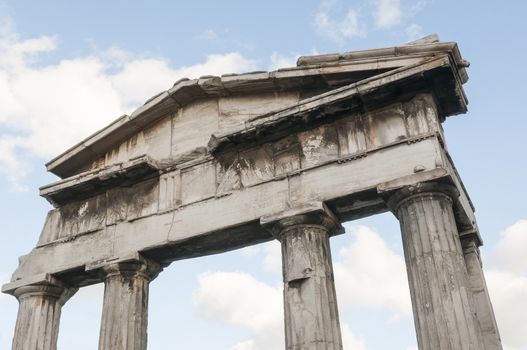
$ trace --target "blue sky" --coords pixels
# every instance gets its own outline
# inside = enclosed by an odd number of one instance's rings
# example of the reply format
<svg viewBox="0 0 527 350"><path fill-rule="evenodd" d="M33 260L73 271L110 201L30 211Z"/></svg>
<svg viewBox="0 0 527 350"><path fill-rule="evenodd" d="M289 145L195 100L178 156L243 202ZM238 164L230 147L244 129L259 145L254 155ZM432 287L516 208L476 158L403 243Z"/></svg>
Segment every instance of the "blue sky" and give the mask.
<svg viewBox="0 0 527 350"><path fill-rule="evenodd" d="M152 95L169 87L180 77L271 69L295 64L296 56L398 45L427 34L437 33L443 41L457 41L465 58L470 61L469 80L465 87L470 103L467 115L450 117L444 124L449 149L476 207L476 213L485 244L482 249L489 287L506 350L527 350L527 212L525 178L527 171L527 113L524 106L527 76L524 64L527 48L525 16L527 3L520 1L331 0L277 2L219 1L174 2L170 1L0 1L0 222L0 282L6 282L16 267L18 256L28 253L37 240L49 205L38 194L38 187L56 179L45 171L43 163L123 113L130 112ZM151 284L149 349L257 350L279 348L282 335L280 258L277 244L268 244L230 253L174 263ZM416 343L412 320L398 224L390 213L346 224L347 234L332 239L340 311L346 350L414 349ZM97 345L103 290L98 286L83 289L64 307L58 349L94 349ZM16 317L17 301L3 294L0 298L0 349L9 348Z"/></svg>

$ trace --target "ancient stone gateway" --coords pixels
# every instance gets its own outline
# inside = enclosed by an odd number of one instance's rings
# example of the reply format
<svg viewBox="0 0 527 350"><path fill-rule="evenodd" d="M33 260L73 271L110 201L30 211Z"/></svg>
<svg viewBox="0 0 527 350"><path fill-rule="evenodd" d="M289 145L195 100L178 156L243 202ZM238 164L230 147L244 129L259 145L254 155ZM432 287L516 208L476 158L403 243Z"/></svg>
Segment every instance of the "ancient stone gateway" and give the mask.
<svg viewBox="0 0 527 350"><path fill-rule="evenodd" d="M482 270L478 247L482 244L471 202L447 150L441 123L449 116L466 112L467 101L461 84L467 81L466 66L456 45L430 37L398 47L299 58L297 68L177 81L173 87L149 100L130 116L125 115L48 163L46 168L63 179L41 188L41 194L56 207L49 212L37 246L20 260L20 265L2 291L18 298L20 305L13 344L15 350L56 349L61 307L79 287L105 282L104 301L99 350L146 350L148 290L149 282L165 267L177 260L230 250L274 239L282 243L286 349L342 349L329 240L332 235L343 233L341 222L391 210L400 221L419 350L502 349Z"/></svg>

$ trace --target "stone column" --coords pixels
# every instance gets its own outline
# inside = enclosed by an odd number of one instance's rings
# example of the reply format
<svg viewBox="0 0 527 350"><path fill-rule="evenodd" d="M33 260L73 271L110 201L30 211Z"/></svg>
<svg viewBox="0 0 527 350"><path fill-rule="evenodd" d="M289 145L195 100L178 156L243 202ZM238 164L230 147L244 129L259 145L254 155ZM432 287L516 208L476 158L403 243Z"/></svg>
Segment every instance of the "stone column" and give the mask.
<svg viewBox="0 0 527 350"><path fill-rule="evenodd" d="M483 272L479 248L479 238L475 235L471 235L466 237L463 237L461 241L470 285L473 295L477 317L481 329L483 345L485 350L501 350L502 346L500 337L492 305L490 300L486 283Z"/></svg>
<svg viewBox="0 0 527 350"><path fill-rule="evenodd" d="M19 307L12 347L13 350L55 350L57 347L57 343L61 311L62 305L78 290L75 288L69 288L52 277L49 283L19 287L13 293L19 302Z"/></svg>
<svg viewBox="0 0 527 350"><path fill-rule="evenodd" d="M149 283L161 270L158 264L145 259L114 263L101 268L105 283L105 287L99 345L99 350L147 350L147 320Z"/></svg>
<svg viewBox="0 0 527 350"><path fill-rule="evenodd" d="M342 349L342 345L329 241L330 235L343 232L342 227L334 216L326 207L320 204L301 208L275 216L262 218L261 223L270 230L275 237L280 241L282 248L284 291L285 325L286 350L330 350Z"/></svg>
<svg viewBox="0 0 527 350"><path fill-rule="evenodd" d="M454 187L438 184L426 183L404 188L395 193L390 199L388 203L400 222L413 309L419 350L482 350L481 335L474 310L474 303L453 211L453 199L457 198L458 193Z"/></svg>

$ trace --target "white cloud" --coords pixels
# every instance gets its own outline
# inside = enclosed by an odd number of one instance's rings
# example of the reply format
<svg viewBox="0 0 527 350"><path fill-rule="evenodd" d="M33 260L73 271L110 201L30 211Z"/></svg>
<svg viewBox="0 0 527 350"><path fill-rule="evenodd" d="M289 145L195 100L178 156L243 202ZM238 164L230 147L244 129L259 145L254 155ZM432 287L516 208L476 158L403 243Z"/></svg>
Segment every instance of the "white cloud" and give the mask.
<svg viewBox="0 0 527 350"><path fill-rule="evenodd" d="M377 28L387 29L392 27L400 23L402 18L402 13L400 0L375 0L375 9L374 16Z"/></svg>
<svg viewBox="0 0 527 350"><path fill-rule="evenodd" d="M241 249L239 251L242 255L248 257L257 255L261 250L260 246L256 245L251 245L253 246L248 246Z"/></svg>
<svg viewBox="0 0 527 350"><path fill-rule="evenodd" d="M514 224L508 227L502 234L488 260L483 261L488 267L485 274L500 333L504 347L509 350L519 349L527 349L527 321L524 310L527 310L527 263L524 255L527 250L527 220L520 220Z"/></svg>
<svg viewBox="0 0 527 350"><path fill-rule="evenodd" d="M411 315L411 303L404 259L389 248L387 244L378 233L366 226L351 227L346 229L351 232L353 239L349 246L342 249L339 253L334 265L337 294L340 305L348 305L352 307L360 306L365 307L384 308L392 311L395 319L401 316ZM381 283L383 288L378 288Z"/></svg>
<svg viewBox="0 0 527 350"><path fill-rule="evenodd" d="M365 350L367 349L365 341L363 339L356 336L352 333L348 324L345 323L341 325L343 348L343 349L350 350Z"/></svg>
<svg viewBox="0 0 527 350"><path fill-rule="evenodd" d="M269 70L274 70L282 68L291 67L295 67L296 65L297 60L300 55L295 53L287 55L280 54L276 52L273 52L271 56L271 62L269 68Z"/></svg>
<svg viewBox="0 0 527 350"><path fill-rule="evenodd" d="M254 61L246 59L238 53L230 53L226 54L218 54L208 55L206 61L202 63L174 69L170 65L167 61L161 58L132 59L125 63L121 70L109 77L113 87L117 90L125 106L136 106L151 96L159 92L168 88L177 80L184 77L195 78L205 75L218 75L228 73L235 73L255 69L256 66Z"/></svg>
<svg viewBox="0 0 527 350"><path fill-rule="evenodd" d="M173 68L167 60L157 57L144 58L116 48L82 57L63 59L56 63L41 65L37 64L41 53L56 49L56 38L46 36L24 40L8 29L0 31L0 100L2 104L0 111L0 169L14 189L23 189L23 178L29 170L27 165L31 157L49 158L58 154L121 115L129 112L153 95L168 88L178 79L184 77L194 78L207 74L219 74L255 70L255 62L245 58L237 52L209 55L203 63L179 68Z"/></svg>
<svg viewBox="0 0 527 350"><path fill-rule="evenodd" d="M254 333L253 338L234 345L231 350L263 350L284 348L283 324L282 287L273 287L259 281L249 274L236 272L215 272L198 275L199 288L193 293L193 304L199 315L208 319L227 323L249 329Z"/></svg>
<svg viewBox="0 0 527 350"><path fill-rule="evenodd" d="M0 175L5 177L13 190L20 192L28 191L27 187L19 181L19 180L27 175L29 165L27 161L16 156L15 151L16 147L23 144L24 138L8 135L6 136L0 136L0 164L2 165L0 168Z"/></svg>
<svg viewBox="0 0 527 350"><path fill-rule="evenodd" d="M281 244L276 240L267 243L264 247L265 257L264 255L263 266L264 270L269 271L281 271L282 265L281 248Z"/></svg>
<svg viewBox="0 0 527 350"><path fill-rule="evenodd" d="M525 310L527 310L527 277L505 271L493 270L488 270L486 273L486 279L488 284L489 292L495 312L498 326L503 343L505 347L513 349L527 349L527 319L525 316Z"/></svg>
<svg viewBox="0 0 527 350"><path fill-rule="evenodd" d="M422 27L419 25L414 23L410 25L405 29L405 32L409 41L412 41L417 39L423 36L422 33Z"/></svg>
<svg viewBox="0 0 527 350"><path fill-rule="evenodd" d="M314 22L315 28L318 34L331 40L340 45L344 44L346 40L356 37L362 37L366 35L366 30L364 26L360 21L358 12L350 6L345 13L345 16L341 18L337 18L332 14L334 5L334 1L323 1L320 11L316 13Z"/></svg>
<svg viewBox="0 0 527 350"><path fill-rule="evenodd" d="M72 300L74 299L78 301L83 300L81 301L91 300L102 301L104 293L104 283L98 283L96 284L80 288L77 292L72 298Z"/></svg>
<svg viewBox="0 0 527 350"><path fill-rule="evenodd" d="M526 257L527 247L527 220L520 220L506 229L501 235L500 239L496 245L496 247L490 257L489 261L493 268L509 271L521 274L527 274L527 261Z"/></svg>

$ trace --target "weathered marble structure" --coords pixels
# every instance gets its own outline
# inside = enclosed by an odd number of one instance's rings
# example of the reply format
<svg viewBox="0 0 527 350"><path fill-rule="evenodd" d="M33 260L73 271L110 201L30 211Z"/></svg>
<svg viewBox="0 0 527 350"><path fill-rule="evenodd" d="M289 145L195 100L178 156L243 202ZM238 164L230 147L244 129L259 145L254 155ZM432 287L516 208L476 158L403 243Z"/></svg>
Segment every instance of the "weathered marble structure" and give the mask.
<svg viewBox="0 0 527 350"><path fill-rule="evenodd" d="M299 58L297 66L270 72L257 72L179 80L173 87L151 98L131 115L125 115L47 163L47 169L62 179L41 189L41 193L54 207L48 215L36 247L20 259L19 266L2 290L19 298L20 308L13 343L13 350L55 350L61 307L78 288L96 283L105 283L104 303L99 350L146 350L149 283L169 264L182 259L227 251L277 238L282 244L286 348L290 350L342 349L329 238L344 231L339 223L391 210L400 221L419 348L423 350L501 350L501 342L483 276L478 248L482 243L471 202L447 150L442 124L450 116L467 112L467 100L461 84L466 83L468 62L463 59L455 43L440 42L433 36L398 47Z"/></svg>

